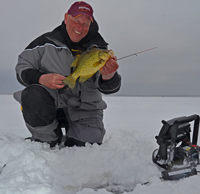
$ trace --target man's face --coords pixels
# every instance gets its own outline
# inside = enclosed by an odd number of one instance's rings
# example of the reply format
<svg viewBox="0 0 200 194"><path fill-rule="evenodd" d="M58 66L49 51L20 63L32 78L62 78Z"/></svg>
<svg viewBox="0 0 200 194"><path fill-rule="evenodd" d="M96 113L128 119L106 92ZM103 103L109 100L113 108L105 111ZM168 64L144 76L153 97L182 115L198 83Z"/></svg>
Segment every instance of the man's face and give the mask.
<svg viewBox="0 0 200 194"><path fill-rule="evenodd" d="M76 42L78 42L86 36L89 30L90 25L91 21L89 17L87 15L83 15L79 16L76 18L74 18L66 13L65 16L64 21L66 25L66 29L71 40L71 41Z"/></svg>

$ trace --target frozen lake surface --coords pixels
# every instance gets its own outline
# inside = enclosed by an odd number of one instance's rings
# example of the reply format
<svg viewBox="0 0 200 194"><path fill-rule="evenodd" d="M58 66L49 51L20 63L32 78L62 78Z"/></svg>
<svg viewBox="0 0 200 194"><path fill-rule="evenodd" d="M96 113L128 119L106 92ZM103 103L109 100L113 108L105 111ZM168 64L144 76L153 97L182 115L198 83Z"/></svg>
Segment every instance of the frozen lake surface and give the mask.
<svg viewBox="0 0 200 194"><path fill-rule="evenodd" d="M177 181L164 181L160 179L161 172L151 159L153 151L158 147L155 137L159 132L162 126L161 120L169 120L176 117L185 116L196 114L200 115L200 97L114 97L102 96L109 106L105 111L104 119L105 127L107 132L104 139L104 143L100 146L87 144L86 147L80 148L75 147L59 149L50 149L48 145L29 141L23 139L31 135L25 126L20 109L20 105L13 99L11 95L0 95L0 114L1 118L0 127L0 167L6 164L0 176L0 193L5 194L75 194L109 194L110 192L117 193L144 194L175 194L179 193L184 194L188 193L199 194L200 190L200 174ZM147 185L141 185L148 181Z"/></svg>

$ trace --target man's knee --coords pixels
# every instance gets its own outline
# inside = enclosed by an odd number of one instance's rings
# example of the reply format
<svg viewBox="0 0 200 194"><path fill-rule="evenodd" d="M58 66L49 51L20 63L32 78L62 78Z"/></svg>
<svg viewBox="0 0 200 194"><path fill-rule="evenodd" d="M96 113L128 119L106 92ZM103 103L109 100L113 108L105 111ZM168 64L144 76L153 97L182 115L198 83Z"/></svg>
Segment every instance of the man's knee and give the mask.
<svg viewBox="0 0 200 194"><path fill-rule="evenodd" d="M102 120L97 118L93 118L88 119L82 119L81 121L79 120L78 122L69 120L69 128L66 134L67 138L68 136L68 141L66 146L74 145L78 146L82 146L87 142L91 144L95 143L100 144L102 143L104 135L105 135L105 129L104 129ZM80 142L80 145L79 144Z"/></svg>
<svg viewBox="0 0 200 194"><path fill-rule="evenodd" d="M22 110L24 118L27 124L31 125L33 127L44 126L48 125L54 121L56 117L56 108L55 104L54 99L46 89L38 85L31 85L24 89L22 93L21 99L22 103Z"/></svg>

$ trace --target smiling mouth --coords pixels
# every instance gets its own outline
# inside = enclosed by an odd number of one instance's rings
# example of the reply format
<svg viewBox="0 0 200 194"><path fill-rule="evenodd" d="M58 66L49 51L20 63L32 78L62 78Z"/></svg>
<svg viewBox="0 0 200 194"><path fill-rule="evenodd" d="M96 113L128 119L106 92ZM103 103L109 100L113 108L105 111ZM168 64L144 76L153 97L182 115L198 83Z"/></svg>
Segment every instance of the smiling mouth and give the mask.
<svg viewBox="0 0 200 194"><path fill-rule="evenodd" d="M74 30L75 33L80 35L82 33Z"/></svg>

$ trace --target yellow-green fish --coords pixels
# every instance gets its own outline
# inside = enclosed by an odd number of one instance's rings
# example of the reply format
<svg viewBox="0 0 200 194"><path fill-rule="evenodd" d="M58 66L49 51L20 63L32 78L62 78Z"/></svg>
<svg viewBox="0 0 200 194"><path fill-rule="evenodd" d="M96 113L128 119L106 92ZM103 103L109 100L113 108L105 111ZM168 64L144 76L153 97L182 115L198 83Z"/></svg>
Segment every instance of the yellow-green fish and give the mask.
<svg viewBox="0 0 200 194"><path fill-rule="evenodd" d="M71 67L76 67L72 74L71 73L68 77L67 76L63 82L63 84L67 85L71 90L73 89L76 83L76 81L79 77L79 83L83 83L84 82L90 78L99 70L106 64L107 60L108 60L114 56L114 52L111 50L105 50L96 48L91 50L90 50L83 53L72 62Z"/></svg>

